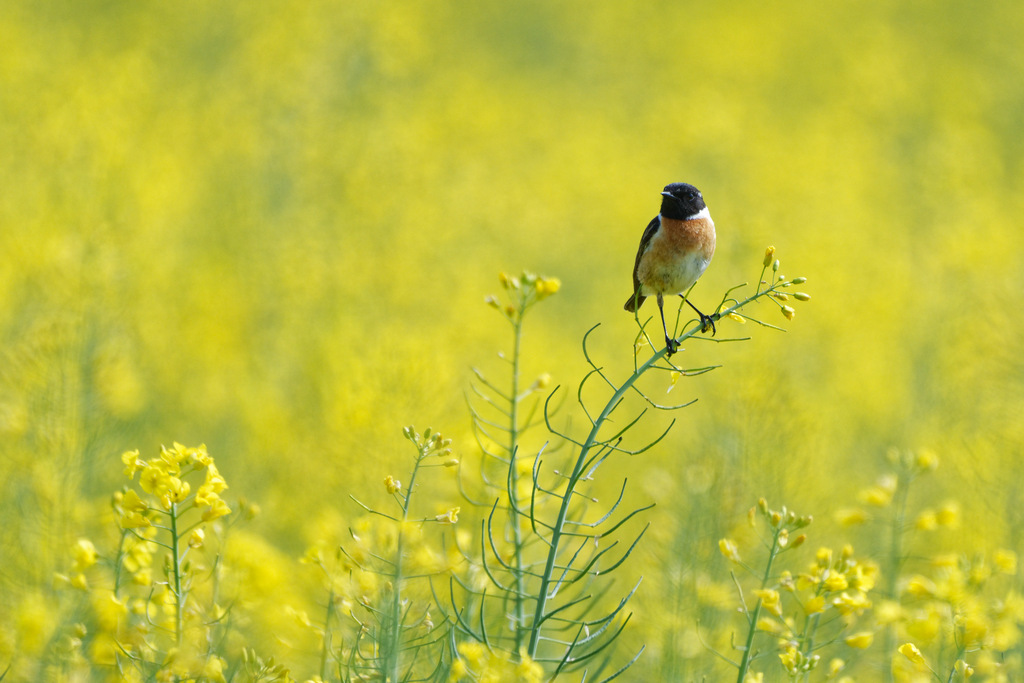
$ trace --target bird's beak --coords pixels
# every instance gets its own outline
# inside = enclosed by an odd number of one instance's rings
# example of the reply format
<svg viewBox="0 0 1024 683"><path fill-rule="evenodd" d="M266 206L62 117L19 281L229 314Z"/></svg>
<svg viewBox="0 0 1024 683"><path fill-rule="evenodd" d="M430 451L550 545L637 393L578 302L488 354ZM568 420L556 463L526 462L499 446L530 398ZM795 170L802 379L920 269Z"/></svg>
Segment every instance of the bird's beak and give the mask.
<svg viewBox="0 0 1024 683"><path fill-rule="evenodd" d="M661 195L671 199L674 200L678 201L678 199L670 193L666 191L664 191L660 193Z"/></svg>

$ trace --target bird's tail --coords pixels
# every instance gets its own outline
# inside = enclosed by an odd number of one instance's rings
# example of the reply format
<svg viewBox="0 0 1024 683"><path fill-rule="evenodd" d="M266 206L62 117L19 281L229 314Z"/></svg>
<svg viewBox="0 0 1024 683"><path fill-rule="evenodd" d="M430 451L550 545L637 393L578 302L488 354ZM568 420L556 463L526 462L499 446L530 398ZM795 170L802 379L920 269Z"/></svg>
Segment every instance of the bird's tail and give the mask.
<svg viewBox="0 0 1024 683"><path fill-rule="evenodd" d="M646 296L633 293L626 301L624 305L624 309L629 312L634 312L642 305L646 298Z"/></svg>

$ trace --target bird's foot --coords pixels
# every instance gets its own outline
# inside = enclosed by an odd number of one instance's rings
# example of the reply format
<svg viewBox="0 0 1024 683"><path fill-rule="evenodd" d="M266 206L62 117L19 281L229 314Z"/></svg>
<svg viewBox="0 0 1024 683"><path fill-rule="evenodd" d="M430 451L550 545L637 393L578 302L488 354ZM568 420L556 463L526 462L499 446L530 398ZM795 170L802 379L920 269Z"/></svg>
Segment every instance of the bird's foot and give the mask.
<svg viewBox="0 0 1024 683"><path fill-rule="evenodd" d="M671 357L670 356L677 352L679 348L679 342L672 338L666 336L665 340L666 344L667 356Z"/></svg>
<svg viewBox="0 0 1024 683"><path fill-rule="evenodd" d="M716 329L713 316L706 315L704 314L700 314L701 332L706 332L710 328L713 337L716 333Z"/></svg>

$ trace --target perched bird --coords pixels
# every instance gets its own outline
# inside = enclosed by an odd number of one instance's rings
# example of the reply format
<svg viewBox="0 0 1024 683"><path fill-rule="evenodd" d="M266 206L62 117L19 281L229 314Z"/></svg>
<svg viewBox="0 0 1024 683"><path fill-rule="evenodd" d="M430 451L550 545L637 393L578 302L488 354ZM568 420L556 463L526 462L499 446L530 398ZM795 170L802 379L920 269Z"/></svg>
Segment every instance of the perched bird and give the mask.
<svg viewBox="0 0 1024 683"><path fill-rule="evenodd" d="M704 314L685 298L685 294L703 274L710 262L714 253L716 241L715 227L701 193L692 185L684 183L671 183L664 188L660 213L649 224L643 234L637 254L633 274L634 292L624 304L625 311L635 312L648 296L656 296L665 334L668 355L675 353L679 343L669 336L663 310L664 295L679 295L699 314L702 332L710 328L713 336L716 332L713 318Z"/></svg>

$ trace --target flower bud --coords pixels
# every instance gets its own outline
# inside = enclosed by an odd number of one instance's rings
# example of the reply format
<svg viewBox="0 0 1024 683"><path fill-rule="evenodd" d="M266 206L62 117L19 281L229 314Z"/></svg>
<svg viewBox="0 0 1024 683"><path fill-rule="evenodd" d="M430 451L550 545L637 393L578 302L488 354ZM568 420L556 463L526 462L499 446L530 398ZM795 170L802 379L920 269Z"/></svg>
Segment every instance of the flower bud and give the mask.
<svg viewBox="0 0 1024 683"><path fill-rule="evenodd" d="M775 246L770 246L766 249L763 261L764 268L772 264L775 252Z"/></svg>

